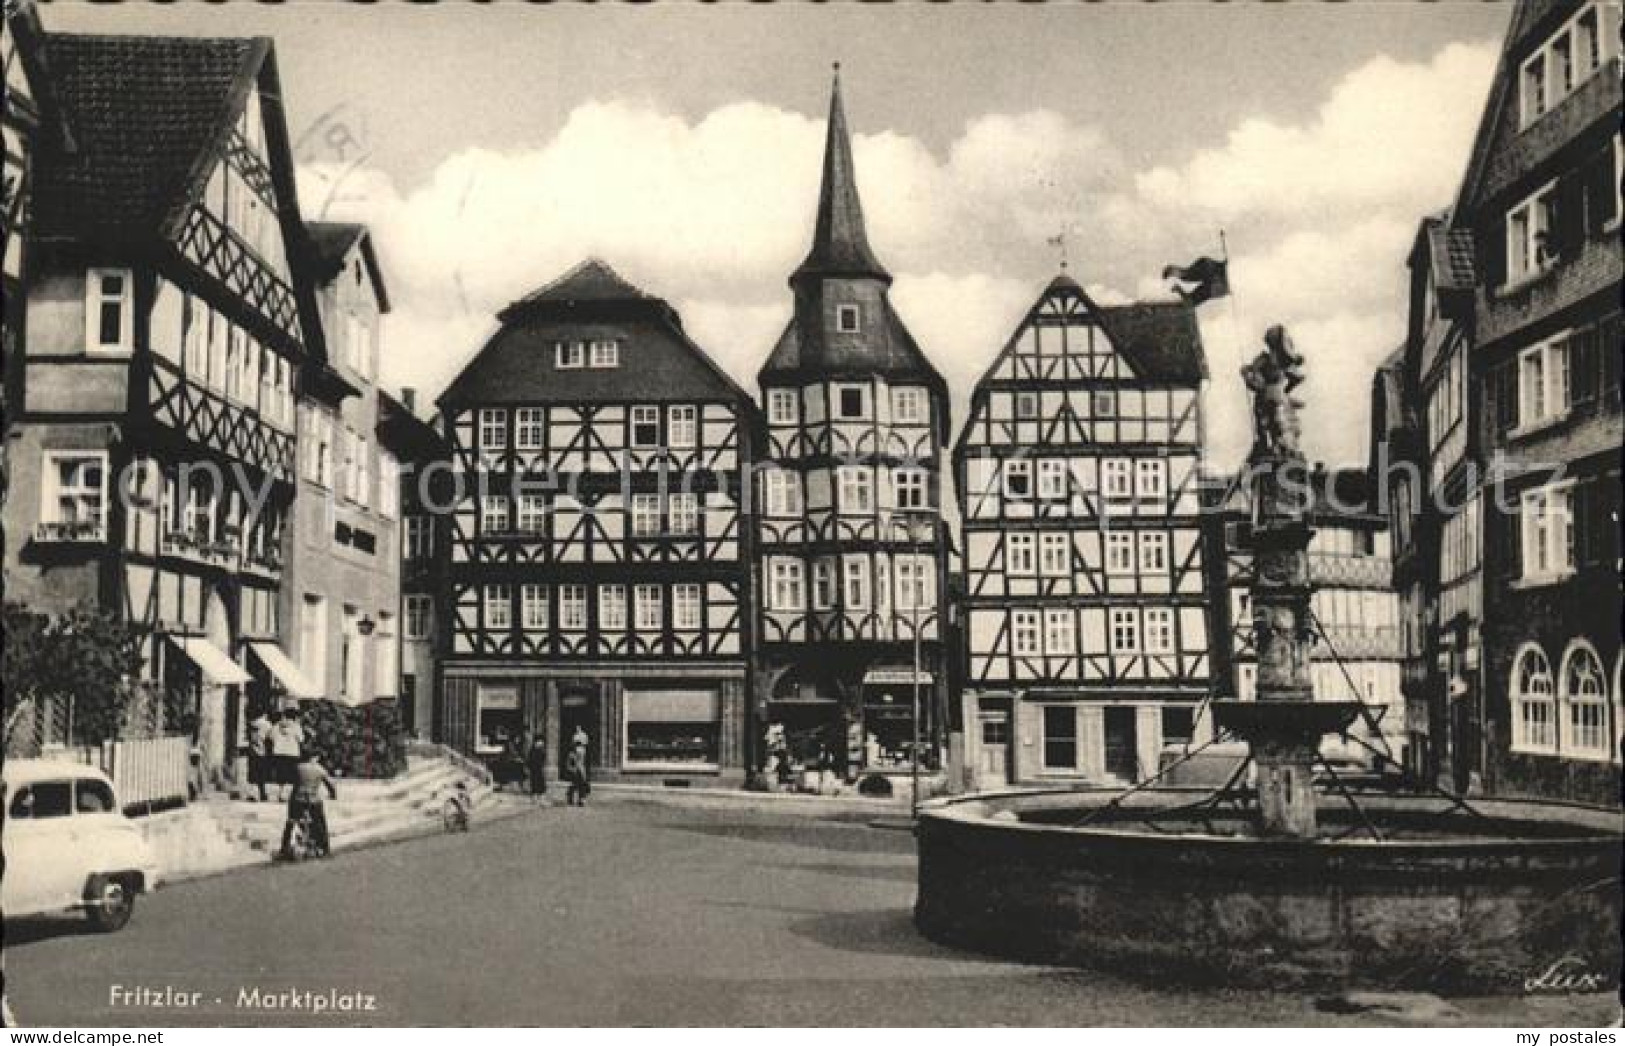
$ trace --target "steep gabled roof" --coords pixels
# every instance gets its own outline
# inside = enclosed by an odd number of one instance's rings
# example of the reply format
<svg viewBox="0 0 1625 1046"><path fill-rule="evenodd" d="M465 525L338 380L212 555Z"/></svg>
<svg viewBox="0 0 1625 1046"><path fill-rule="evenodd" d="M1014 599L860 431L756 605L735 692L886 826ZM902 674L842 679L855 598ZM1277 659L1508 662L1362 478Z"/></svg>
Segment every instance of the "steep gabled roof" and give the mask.
<svg viewBox="0 0 1625 1046"><path fill-rule="evenodd" d="M628 282L605 263L593 258L499 312L500 327L437 399L442 405L625 402L691 402L705 400L730 400L750 408L751 398L708 354L684 333L679 317L669 304ZM606 339L620 342L618 367L557 369L554 345L561 341L589 341Z"/></svg>
<svg viewBox="0 0 1625 1046"><path fill-rule="evenodd" d="M1139 376L1149 380L1194 383L1209 377L1194 308L1183 302L1143 302L1116 306L1097 307L1096 312L1117 350L1127 358Z"/></svg>
<svg viewBox="0 0 1625 1046"><path fill-rule="evenodd" d="M877 259L868 242L858 190L849 134L840 89L839 67L837 63L832 89L826 136L821 189L813 242L808 254L791 278L792 285L801 280L837 276L874 278L889 283L892 277Z"/></svg>
<svg viewBox="0 0 1625 1046"><path fill-rule="evenodd" d="M821 330L806 330L796 317L791 318L758 376L762 383L795 376L872 374L892 379L913 379L944 387L943 380L888 301L883 301L882 324L866 331L862 340L833 340L823 337Z"/></svg>
<svg viewBox="0 0 1625 1046"><path fill-rule="evenodd" d="M1100 307L1071 276L1062 271L1045 287L984 373L979 383L989 380L1003 358L1012 352L1022 333L1038 318L1047 302L1070 299L1080 302L1088 313L1094 315L1115 348L1142 379L1178 383L1197 383L1209 376L1194 307L1180 301L1134 303Z"/></svg>
<svg viewBox="0 0 1625 1046"><path fill-rule="evenodd" d="M363 260L377 295L380 311L386 313L390 311L389 297L370 232L366 226L358 223L307 222L306 229L310 258L311 275L317 282L324 285L330 282L340 273L351 250L359 243Z"/></svg>
<svg viewBox="0 0 1625 1046"><path fill-rule="evenodd" d="M541 304L569 304L599 302L657 301L623 277L604 261L589 257L572 268L563 275L508 306L498 318L506 318L508 314L527 311L529 307Z"/></svg>
<svg viewBox="0 0 1625 1046"><path fill-rule="evenodd" d="M50 239L130 239L154 234L179 212L199 178L208 176L204 162L227 133L270 48L269 40L76 35L47 33L46 54L56 98L74 132L71 152L47 143L40 158L41 172L35 198L37 235Z"/></svg>

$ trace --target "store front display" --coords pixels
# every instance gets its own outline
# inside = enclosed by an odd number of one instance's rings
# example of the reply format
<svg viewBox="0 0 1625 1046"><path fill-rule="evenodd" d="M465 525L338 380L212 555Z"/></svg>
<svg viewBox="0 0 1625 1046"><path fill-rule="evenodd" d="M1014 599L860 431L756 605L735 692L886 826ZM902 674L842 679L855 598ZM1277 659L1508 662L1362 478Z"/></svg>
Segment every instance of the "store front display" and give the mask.
<svg viewBox="0 0 1625 1046"><path fill-rule="evenodd" d="M518 744L524 728L519 692L516 686L481 684L477 691L476 752L482 756L500 755L510 747Z"/></svg>
<svg viewBox="0 0 1625 1046"><path fill-rule="evenodd" d="M630 767L647 766L651 767L714 768L720 765L721 701L717 689L629 689L625 690L625 762Z"/></svg>

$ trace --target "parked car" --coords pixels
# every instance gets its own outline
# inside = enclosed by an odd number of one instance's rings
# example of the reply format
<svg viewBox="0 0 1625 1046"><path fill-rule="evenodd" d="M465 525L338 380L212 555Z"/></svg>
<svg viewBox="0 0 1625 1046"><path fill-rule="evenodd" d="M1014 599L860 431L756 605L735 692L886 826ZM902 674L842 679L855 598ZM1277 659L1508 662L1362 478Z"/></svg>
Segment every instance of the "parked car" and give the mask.
<svg viewBox="0 0 1625 1046"><path fill-rule="evenodd" d="M123 927L132 915L137 895L154 889L159 877L153 852L121 807L110 779L97 768L65 761L7 759L3 768L5 815L0 841L5 855L4 877L0 882L0 908L7 919L82 909L96 928L110 933Z"/></svg>

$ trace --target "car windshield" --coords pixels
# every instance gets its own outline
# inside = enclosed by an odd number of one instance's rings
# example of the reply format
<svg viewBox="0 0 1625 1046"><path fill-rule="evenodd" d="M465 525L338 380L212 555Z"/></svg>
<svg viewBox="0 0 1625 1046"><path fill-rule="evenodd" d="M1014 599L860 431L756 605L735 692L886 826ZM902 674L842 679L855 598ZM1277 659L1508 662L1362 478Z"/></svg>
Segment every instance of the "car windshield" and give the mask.
<svg viewBox="0 0 1625 1046"><path fill-rule="evenodd" d="M71 812L71 785L68 781L36 782L20 790L11 805L9 816L20 819L35 819L65 817Z"/></svg>
<svg viewBox="0 0 1625 1046"><path fill-rule="evenodd" d="M82 779L75 783L75 803L77 812L82 815L108 813L115 812L115 803L113 793L105 782L92 779Z"/></svg>

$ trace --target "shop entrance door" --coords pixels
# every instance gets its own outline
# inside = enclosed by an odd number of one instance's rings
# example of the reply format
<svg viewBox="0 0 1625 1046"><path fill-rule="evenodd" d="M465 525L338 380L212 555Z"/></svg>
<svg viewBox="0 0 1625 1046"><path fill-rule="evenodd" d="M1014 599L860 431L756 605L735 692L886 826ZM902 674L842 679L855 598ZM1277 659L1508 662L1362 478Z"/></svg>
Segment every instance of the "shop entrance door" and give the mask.
<svg viewBox="0 0 1625 1046"><path fill-rule="evenodd" d="M977 766L978 787L985 788L998 787L1009 783L1008 770L1009 713L1000 711L979 713L979 754Z"/></svg>
<svg viewBox="0 0 1625 1046"><path fill-rule="evenodd" d="M578 729L586 732L588 739L588 766L597 765L596 757L605 739L596 736L597 721L595 695L593 688L582 686L560 688L560 726L558 742L557 765L562 773L569 752Z"/></svg>
<svg viewBox="0 0 1625 1046"><path fill-rule="evenodd" d="M1137 754L1136 709L1132 707L1110 706L1104 709L1104 759L1106 771L1114 776L1131 783L1139 779Z"/></svg>

